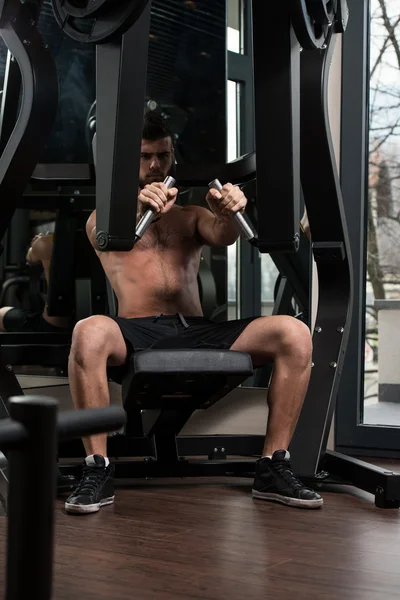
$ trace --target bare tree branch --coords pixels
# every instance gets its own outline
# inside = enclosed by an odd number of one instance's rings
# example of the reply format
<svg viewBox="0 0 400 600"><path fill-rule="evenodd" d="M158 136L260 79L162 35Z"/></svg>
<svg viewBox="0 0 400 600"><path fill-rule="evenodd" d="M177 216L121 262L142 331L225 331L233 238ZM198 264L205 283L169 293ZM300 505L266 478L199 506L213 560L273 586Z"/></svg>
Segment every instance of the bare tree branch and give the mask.
<svg viewBox="0 0 400 600"><path fill-rule="evenodd" d="M389 18L386 7L385 0L378 0L380 6L382 11L382 16L384 25L388 33L389 38L394 48L398 64L400 70L400 46L399 42L396 37L395 30L395 25L392 24Z"/></svg>
<svg viewBox="0 0 400 600"><path fill-rule="evenodd" d="M371 110L372 113L377 113L385 111L388 111L400 108L400 102L397 104L385 106L372 107Z"/></svg>
<svg viewBox="0 0 400 600"><path fill-rule="evenodd" d="M389 34L386 38L373 67L372 68L370 74L370 75L371 80L373 76L382 59L385 52L390 41L390 37Z"/></svg>
<svg viewBox="0 0 400 600"><path fill-rule="evenodd" d="M388 133L379 141L377 145L372 151L372 152L376 152L391 136L396 135L394 132L397 127L399 126L400 122L400 116L399 116L395 123L391 126L390 127Z"/></svg>
<svg viewBox="0 0 400 600"><path fill-rule="evenodd" d="M372 127L371 126L370 131L375 131L373 132L380 131L386 131L389 127L389 125L384 125L386 126L378 127Z"/></svg>
<svg viewBox="0 0 400 600"><path fill-rule="evenodd" d="M398 86L400 70L400 39L398 27L400 23L400 11L390 12L388 0L376 0L372 21L373 63L370 67L370 96L369 183L367 265L368 278L372 286L375 298L385 297L385 288L388 283L388 274L394 276L394 283L400 283L398 264L399 260L395 242L400 234L400 162L396 148L400 134L400 95Z"/></svg>
<svg viewBox="0 0 400 600"><path fill-rule="evenodd" d="M399 98L399 94L397 90L397 92L392 92L382 87L371 87L370 90L379 93L396 98L397 99Z"/></svg>
<svg viewBox="0 0 400 600"><path fill-rule="evenodd" d="M375 72L381 61L390 41L391 41L390 35L388 35L385 39L377 58L374 65L373 66L370 73L370 78L372 78ZM400 22L400 16L399 16L393 26L394 30Z"/></svg>

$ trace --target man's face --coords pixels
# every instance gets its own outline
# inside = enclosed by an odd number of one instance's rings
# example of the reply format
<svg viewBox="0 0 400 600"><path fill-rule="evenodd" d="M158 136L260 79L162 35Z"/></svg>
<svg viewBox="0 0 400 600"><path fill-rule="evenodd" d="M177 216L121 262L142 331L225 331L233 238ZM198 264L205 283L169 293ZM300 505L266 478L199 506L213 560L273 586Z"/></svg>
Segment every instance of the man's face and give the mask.
<svg viewBox="0 0 400 600"><path fill-rule="evenodd" d="M174 157L172 145L172 140L169 136L155 141L151 141L142 139L140 165L139 184L141 188L148 184L155 182L162 182L170 172L173 163Z"/></svg>

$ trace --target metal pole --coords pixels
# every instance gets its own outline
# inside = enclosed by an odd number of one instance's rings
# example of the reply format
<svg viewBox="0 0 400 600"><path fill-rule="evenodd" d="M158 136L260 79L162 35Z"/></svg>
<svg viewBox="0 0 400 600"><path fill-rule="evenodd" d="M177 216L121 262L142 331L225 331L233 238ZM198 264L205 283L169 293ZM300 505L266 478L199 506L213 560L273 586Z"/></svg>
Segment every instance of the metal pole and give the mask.
<svg viewBox="0 0 400 600"><path fill-rule="evenodd" d="M37 396L29 397L14 397L10 399L9 406L11 418L23 424L27 433L27 438L19 448L10 450L9 455L9 470L10 478L9 487L6 585L5 600L29 600L33 595L42 600L51 600L53 549L53 523L56 482L56 450L57 446L56 423L58 402L54 399Z"/></svg>

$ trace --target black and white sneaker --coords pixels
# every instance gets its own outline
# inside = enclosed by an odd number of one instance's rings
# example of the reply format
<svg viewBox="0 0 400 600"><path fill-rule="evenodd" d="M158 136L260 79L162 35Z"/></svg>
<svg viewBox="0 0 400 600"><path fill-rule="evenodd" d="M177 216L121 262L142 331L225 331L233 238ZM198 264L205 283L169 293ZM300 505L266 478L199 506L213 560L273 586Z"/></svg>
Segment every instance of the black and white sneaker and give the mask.
<svg viewBox="0 0 400 600"><path fill-rule="evenodd" d="M65 503L65 508L66 512L78 514L87 514L99 511L102 506L114 503L114 482L113 480L114 466L110 464L107 467L104 457L99 455L93 455L86 458L84 463L82 477L80 482L74 491L68 498Z"/></svg>
<svg viewBox="0 0 400 600"><path fill-rule="evenodd" d="M316 492L306 487L293 473L291 469L290 454L287 450L279 450L274 452L272 458L262 458L256 462L256 472L252 492L253 498L277 502L296 507L313 509L322 507L323 501L322 497Z"/></svg>

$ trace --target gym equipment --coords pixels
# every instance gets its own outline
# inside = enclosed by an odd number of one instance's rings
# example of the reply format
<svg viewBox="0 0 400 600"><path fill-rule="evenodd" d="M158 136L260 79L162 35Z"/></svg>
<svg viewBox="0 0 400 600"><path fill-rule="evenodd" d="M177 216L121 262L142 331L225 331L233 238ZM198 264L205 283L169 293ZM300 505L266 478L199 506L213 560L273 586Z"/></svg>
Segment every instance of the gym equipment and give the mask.
<svg viewBox="0 0 400 600"><path fill-rule="evenodd" d="M148 209L141 219L137 225L135 230L134 243L135 244L141 239L155 218L156 214L152 209ZM108 248L108 238L106 233L100 230L96 235L96 243L99 250L102 250ZM169 190L175 185L175 180L172 176L167 176L163 182Z"/></svg>
<svg viewBox="0 0 400 600"><path fill-rule="evenodd" d="M234 217L242 234L247 241L256 245L256 236L251 227L249 223L246 221L244 216L240 213L236 213ZM210 189L215 189L220 192L221 192L223 186L218 179L215 179L208 184Z"/></svg>
<svg viewBox="0 0 400 600"><path fill-rule="evenodd" d="M96 129L96 101L94 101L91 106L87 114L85 130L87 146L91 156L92 152L92 142Z"/></svg>
<svg viewBox="0 0 400 600"><path fill-rule="evenodd" d="M115 430L125 423L125 414L122 408L116 407L95 410L64 412L57 415L58 400L37 396L11 398L9 403L11 419L5 419L0 422L0 449L8 450L9 460L8 470L9 476L9 485L6 584L4 597L8 600L26 600L32 597L32 590L43 600L50 600L52 587L53 537L55 473L54 466L56 458L57 438L66 439ZM40 477L37 476L37 470L40 466Z"/></svg>
<svg viewBox="0 0 400 600"><path fill-rule="evenodd" d="M50 271L50 282L47 295L48 313L52 316L67 316L76 321L94 314L104 314L107 308L107 291L104 273L86 235L85 226L90 211L73 210L69 206L66 210L60 209L56 221L56 234L54 241ZM66 371L71 340L71 332L60 332L50 333L2 333L0 337L1 373L5 371L0 390L0 415L7 416L7 397L21 394L22 392L12 370L12 365L36 365L62 368Z"/></svg>
<svg viewBox="0 0 400 600"><path fill-rule="evenodd" d="M338 34L345 32L349 16L348 6L346 0L294 0L291 4L291 16L294 30L301 45L305 50L326 49L326 43L329 36L329 31L332 26L336 26Z"/></svg>
<svg viewBox="0 0 400 600"><path fill-rule="evenodd" d="M71 205L65 208L59 208L55 226L55 235L50 270L50 279L47 297L48 311L49 316L70 316L75 322L92 314L104 314L107 307L107 295L104 272L93 250L86 233L86 223L91 211L78 209Z"/></svg>
<svg viewBox="0 0 400 600"><path fill-rule="evenodd" d="M297 252L300 248L300 233L296 238L294 247L297 251L294 253L287 253L271 252L270 256L280 272L280 277L277 288L273 314L292 314L292 301L295 300L301 308L301 317L304 322L310 326L311 310L311 301L309 292L310 288L310 267L311 261L310 246L303 232L302 236L303 242L301 252ZM251 225L246 219L244 215L237 213L235 216L239 228L244 238L254 246L258 248L258 240L257 235L253 230ZM258 371L256 377L257 386L269 387L270 372L269 368L266 373L262 373L262 369ZM209 183L209 188L213 187L219 191L222 189L222 185L218 178Z"/></svg>
<svg viewBox="0 0 400 600"><path fill-rule="evenodd" d="M136 228L135 233L135 242L139 241L147 230L155 218L156 214L152 209L148 209L139 222ZM175 180L172 176L167 176L163 182L169 190L175 185Z"/></svg>
<svg viewBox="0 0 400 600"><path fill-rule="evenodd" d="M136 223L136 208L134 198L131 199L129 213L125 212L127 197L127 190L138 189L139 172L131 167L135 164L139 165L143 117L143 110L146 86L151 3L147 3L136 22L123 34L113 39L113 44L98 44L96 48L97 62L96 80L97 84L96 123L97 144L96 161L97 168L96 185L96 221L98 230L106 233L107 246L101 250L129 250L133 248ZM111 214L110 203L118 210ZM129 132L129 136L124 136L124 132ZM125 77L119 77L123 72Z"/></svg>
<svg viewBox="0 0 400 600"><path fill-rule="evenodd" d="M52 0L52 6L55 17L59 25L64 32L76 41L86 43L104 43L112 41L113 37L125 33L129 28L140 16L149 0L121 0L117 3L112 0L71 0Z"/></svg>
<svg viewBox="0 0 400 600"><path fill-rule="evenodd" d="M21 82L22 95L18 119L15 124L16 113L4 113L5 117L0 125L3 132L0 136L1 144L4 148L0 163L0 197L8 199L3 204L0 225L0 238L3 238L18 201L22 196L42 152L54 122L58 101L58 79L54 63L46 45L41 38L35 26L30 8L18 0L5 0L0 7L0 35L16 62L10 61L9 66L14 76L17 64L20 71L20 78L14 77L13 85L16 98L20 88L14 84ZM13 130L6 144L4 134L8 134ZM7 98L7 94L3 94L3 108Z"/></svg>
<svg viewBox="0 0 400 600"><path fill-rule="evenodd" d="M320 483L329 471L373 493L380 506L392 506L400 501L400 482L398 476L365 463L357 463L350 458L325 451L342 367L345 356L352 301L351 278L351 261L347 231L327 113L327 79L336 36L345 30L348 16L346 1L304 0L286 4L253 0L253 37L255 88L256 155L245 160L256 162L258 223L257 244L260 251L294 256L298 246L301 190L302 186L313 238L313 251L319 274L320 303L314 335L315 362L308 392L291 447L294 468L297 473ZM203 183L207 172L198 165L177 165L178 184L189 185L190 177L198 183ZM111 194L105 208L110 226L127 215L127 207L110 202ZM222 180L240 181L226 176L223 170L233 172L242 165L239 159L236 164L215 167ZM185 442L178 439L179 454L183 453ZM288 269L296 270L296 262L291 262ZM261 439L253 444L261 451ZM272 198L273 202L265 202L266 195ZM324 210L320 210L322 197L324 201ZM299 295L305 291L298 285ZM308 305L308 298L304 297L302 302ZM121 79L127 77L121 70ZM210 173L209 181L216 175Z"/></svg>
<svg viewBox="0 0 400 600"><path fill-rule="evenodd" d="M232 351L165 349L155 347L139 352L131 358L128 372L122 384L123 403L127 414L125 435L116 434L108 439L108 455L113 456L145 456L144 461L120 460L115 462L116 478L239 475L252 477L254 473L255 458L243 459L249 452L249 436L196 436L176 437L195 410L208 408L232 390L254 372L249 354ZM60 445L60 455L71 457L79 448L71 443ZM260 446L258 436L252 436L253 443L250 454L257 455L262 451L262 440ZM61 471L66 474L75 474L75 466L62 464ZM192 457L210 455L215 448L212 459L200 460ZM226 453L242 456L239 460L226 459Z"/></svg>
<svg viewBox="0 0 400 600"><path fill-rule="evenodd" d="M260 252L292 253L297 251L299 231L301 186L300 181L300 99L299 95L300 59L300 45L293 31L290 9L292 2L273 2L266 3L259 0L253 0L253 45L256 152L257 188L257 204L258 222L257 226L258 246ZM264 30L260 27L259 23L264 23Z"/></svg>
<svg viewBox="0 0 400 600"><path fill-rule="evenodd" d="M312 248L318 271L319 291L319 302L313 339L314 353L314 365L306 398L290 448L292 453L294 470L303 478L321 483L332 481L350 483L375 495L375 504L380 507L400 507L400 476L392 472L326 449L341 373L345 359L352 312L353 294L352 259L340 184L329 126L328 105L328 76L337 34L342 32L347 22L345 2L341 2L328 32L323 52L301 52L300 75L301 118L301 180L313 241ZM321 189L323 193L324 207L321 211Z"/></svg>
<svg viewBox="0 0 400 600"><path fill-rule="evenodd" d="M329 30L334 23L336 15L336 3L329 0L295 0L291 3L291 17L293 25L297 38L304 49L309 50L322 49L325 45Z"/></svg>
<svg viewBox="0 0 400 600"><path fill-rule="evenodd" d="M313 237L313 250L319 272L320 302L313 341L316 358L309 389L291 447L294 467L297 473L320 483L328 480L327 471L374 494L378 506L398 506L400 497L400 476L335 453L326 452L326 444L345 355L352 304L351 267L347 230L327 116L327 78L336 35L345 31L348 14L345 1L308 0L284 4L253 0L253 35L255 87L256 154L228 165L214 165L212 173L198 165L178 165L176 177L180 184L187 185L191 178L206 185L218 173L221 179L241 183L254 177L243 164L257 166L258 247L260 251L295 256L299 222L300 178ZM126 194L126 189L135 189L138 180L129 165L139 161L142 117L146 76L150 7L149 2L135 23L123 33L113 34L113 44L98 44L96 129L98 133L97 172L97 204L99 229L108 233L108 250L130 250L133 246L135 208ZM147 438L125 438L118 436L110 442L110 455L133 456L137 449L142 455L156 456L165 431L166 447L161 450L167 454L174 435L175 451L169 453L176 467L176 455L209 455L214 436L193 440L175 439L176 431L168 421L168 412L154 407L145 411ZM262 447L262 436L222 436L224 451L211 454L258 454ZM229 462L215 470L221 473L229 471ZM2 364L5 385L12 383ZM171 419L182 419L175 409L169 415ZM160 474L169 475L164 465L159 468ZM275 202L264 202L267 193ZM136 473L142 468L133 463ZM235 172L242 175L224 177Z"/></svg>
<svg viewBox="0 0 400 600"><path fill-rule="evenodd" d="M201 476L254 471L254 459L247 461L198 461L180 456L177 444L177 435L195 410L208 408L236 387L254 372L249 354L231 351L207 350L158 349L157 344L150 350L144 350L132 356L128 373L122 384L123 401L127 416L126 435L134 437L144 437L150 440L152 445L151 458L142 462L126 463L118 461L117 468L122 476Z"/></svg>

